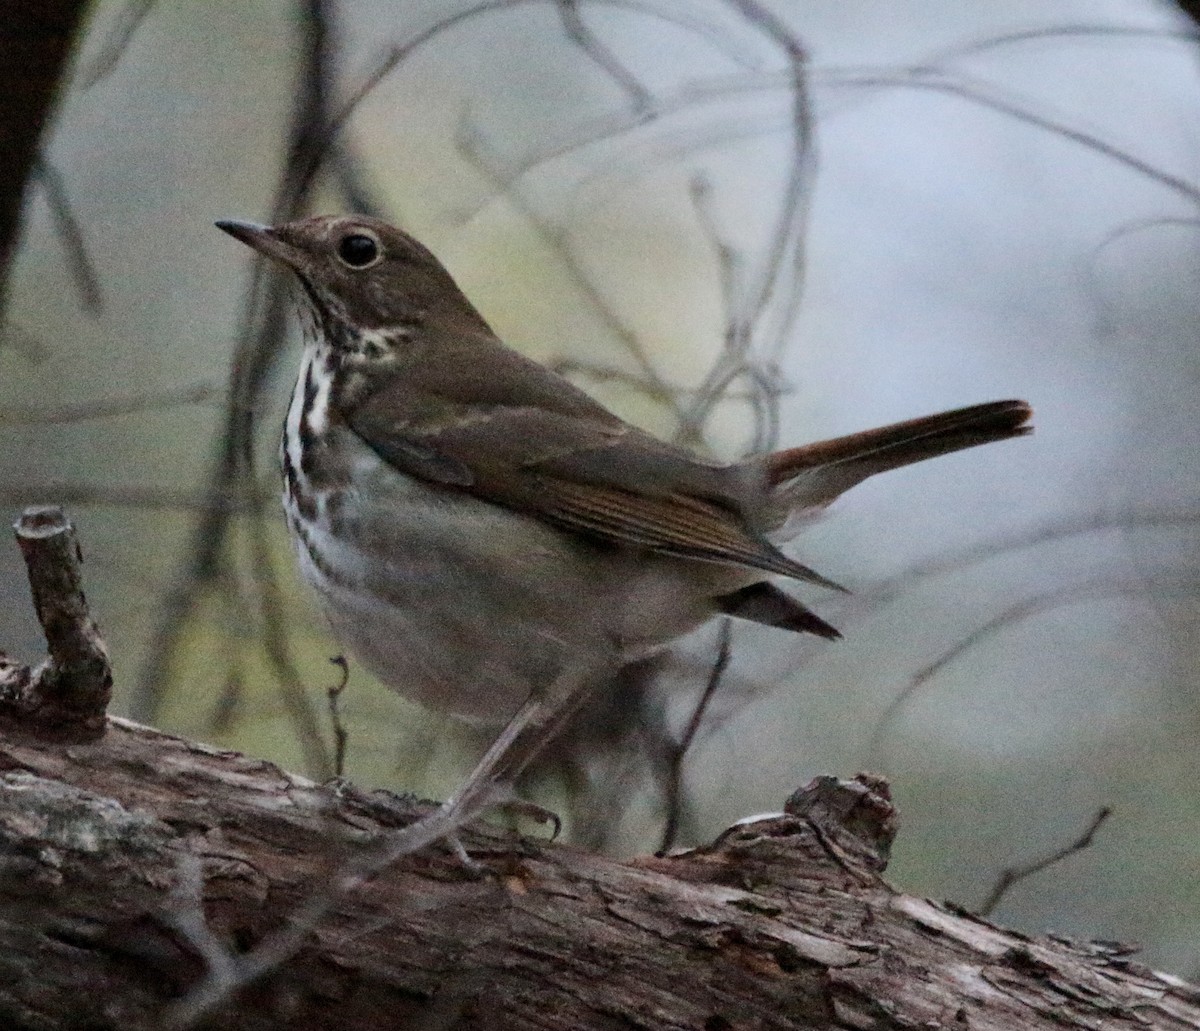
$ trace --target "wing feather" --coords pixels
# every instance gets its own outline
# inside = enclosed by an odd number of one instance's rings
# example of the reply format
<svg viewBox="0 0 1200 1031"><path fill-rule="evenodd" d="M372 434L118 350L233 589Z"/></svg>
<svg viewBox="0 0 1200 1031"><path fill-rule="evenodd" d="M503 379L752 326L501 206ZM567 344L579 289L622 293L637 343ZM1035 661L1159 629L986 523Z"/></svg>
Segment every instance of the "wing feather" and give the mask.
<svg viewBox="0 0 1200 1031"><path fill-rule="evenodd" d="M556 409L535 402L549 392L539 377L553 374L531 362L520 376L509 376L519 389L533 375L534 403L522 404L521 389L508 392L507 404L490 398L486 403L432 392L430 383L417 384L398 376L367 397L346 419L351 429L386 461L404 473L531 514L550 523L614 543L715 562L747 566L837 588L835 584L779 552L751 522L758 505L751 479L742 469L705 462L688 452L633 428L590 401L568 396Z"/></svg>
<svg viewBox="0 0 1200 1031"><path fill-rule="evenodd" d="M587 530L622 543L646 546L662 552L705 560L743 565L837 588L836 584L787 557L736 520L727 509L684 495L650 496L558 479L543 479L542 515L552 521L576 529Z"/></svg>

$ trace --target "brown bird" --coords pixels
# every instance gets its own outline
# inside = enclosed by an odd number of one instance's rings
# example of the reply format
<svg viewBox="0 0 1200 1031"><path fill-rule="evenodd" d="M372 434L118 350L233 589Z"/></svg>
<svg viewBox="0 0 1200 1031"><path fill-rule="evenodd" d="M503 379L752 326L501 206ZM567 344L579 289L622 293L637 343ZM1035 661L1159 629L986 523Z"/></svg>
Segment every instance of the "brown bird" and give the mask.
<svg viewBox="0 0 1200 1031"><path fill-rule="evenodd" d="M217 226L295 273L306 299L306 343L281 447L285 509L304 575L319 592L337 635L383 682L429 707L483 724L500 724L572 669L596 678L663 648L718 613L833 639L838 631L778 586L773 578L836 586L779 549L784 524L819 510L872 474L962 449L1023 435L1032 410L1022 400L991 402L727 464L715 463L627 424L564 378L504 345L431 252L404 232L372 218L322 216L270 227L232 220Z"/></svg>

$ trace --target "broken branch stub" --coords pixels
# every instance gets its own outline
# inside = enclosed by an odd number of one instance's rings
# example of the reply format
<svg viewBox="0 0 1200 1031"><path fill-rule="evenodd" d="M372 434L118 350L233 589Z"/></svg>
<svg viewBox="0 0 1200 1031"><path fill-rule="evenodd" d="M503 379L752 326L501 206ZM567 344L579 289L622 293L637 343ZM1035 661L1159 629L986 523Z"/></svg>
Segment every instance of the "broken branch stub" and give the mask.
<svg viewBox="0 0 1200 1031"><path fill-rule="evenodd" d="M106 711L112 688L112 675L107 650L88 608L81 577L82 554L72 525L58 506L38 506L26 508L13 527L26 566L35 610L47 641L48 657L32 669L0 653L0 722L7 732L26 734L43 739L70 741L92 741L104 733Z"/></svg>

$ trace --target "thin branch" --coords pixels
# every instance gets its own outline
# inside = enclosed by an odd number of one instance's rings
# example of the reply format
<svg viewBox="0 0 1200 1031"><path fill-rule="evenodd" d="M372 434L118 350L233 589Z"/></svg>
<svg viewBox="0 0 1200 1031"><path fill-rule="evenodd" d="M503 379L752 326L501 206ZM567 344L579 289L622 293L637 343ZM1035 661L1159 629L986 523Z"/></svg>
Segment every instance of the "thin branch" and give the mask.
<svg viewBox="0 0 1200 1031"><path fill-rule="evenodd" d="M791 67L792 111L789 123L793 142L792 160L779 211L765 251L765 257L754 280L745 285L738 304L731 298L723 352L706 376L694 400L680 417L682 437L694 443L701 438L700 428L732 382L744 376L752 388L756 417L755 450L768 448L777 419L773 403L779 391L759 389L774 368L774 361L758 371L750 368L749 352L764 340L769 353L780 350L795 316L802 295L806 206L815 165L811 112L806 84L806 69L803 49L785 25L752 0L732 4L741 9L744 20L782 49ZM706 100L725 99L724 93L706 97L689 87L670 99L651 98L654 103L634 114L610 116L591 122L570 141L526 157L502 174L493 166L488 170L499 192L509 197L520 196L519 180L540 164L690 108ZM771 309L775 314L774 325L764 328L764 318ZM696 147L693 133L687 146Z"/></svg>
<svg viewBox="0 0 1200 1031"><path fill-rule="evenodd" d="M1138 26L1082 24L1052 26L1001 33L962 43L952 44L932 52L907 67L908 71L940 73L948 63L981 54L1034 42L1083 39L1089 42L1117 39L1146 39L1193 43L1200 38L1200 34L1176 30ZM864 89L864 93L880 92L891 87L880 87L876 90ZM841 104L834 114L839 114L847 107Z"/></svg>
<svg viewBox="0 0 1200 1031"><path fill-rule="evenodd" d="M670 96L654 98L652 108L644 112L633 113L622 111L584 121L570 138L549 146L541 146L508 163L507 170L497 184L496 196L507 196L516 189L521 180L546 165L610 140L685 112L697 105L723 103L734 93L758 93L777 90L778 80L772 77L766 86L761 75L757 74L752 77L721 78L717 85L703 89L689 83ZM745 135L757 136L768 130L757 128L747 133L743 124L727 134L704 137L702 143L697 144L695 130L689 130L688 141L689 149ZM471 210L466 217L474 217L478 210ZM478 207L482 208L487 202L486 198Z"/></svg>
<svg viewBox="0 0 1200 1031"><path fill-rule="evenodd" d="M208 970L210 979L224 984L233 977L233 958L209 926L203 906L205 881L203 859L195 851L182 851L178 859L175 882L170 894L168 903L159 919L172 928L198 953Z"/></svg>
<svg viewBox="0 0 1200 1031"><path fill-rule="evenodd" d="M241 705L244 691L244 674L240 655L236 654L230 658L228 671L221 689L214 699L212 709L208 719L207 725L214 734L223 734L229 731L234 724L236 716Z"/></svg>
<svg viewBox="0 0 1200 1031"><path fill-rule="evenodd" d="M979 916L986 917L991 914L1007 892L1018 883L1090 847L1096 834L1112 813L1111 807L1103 806L1094 816L1086 829L1076 840L1064 847L1028 863L1004 869L977 912Z"/></svg>
<svg viewBox="0 0 1200 1031"><path fill-rule="evenodd" d="M1084 270L1092 303L1097 310L1095 327L1097 333L1102 333L1115 322L1113 305L1106 299L1103 292L1099 267L1102 253L1111 245L1129 236L1152 229L1181 228L1194 232L1200 228L1200 217L1157 216L1134 220L1115 227L1098 242L1089 255L1090 259Z"/></svg>
<svg viewBox="0 0 1200 1031"><path fill-rule="evenodd" d="M997 88L977 78L968 77L962 73L930 68L908 68L894 72L875 70L825 70L821 76L822 83L831 86L880 88L884 87L930 91L956 97L1007 116L1025 124L1044 130L1099 154L1156 182L1194 204L1200 204L1200 188L1190 181L1165 171L1097 136L1036 112L1019 101L1002 96Z"/></svg>
<svg viewBox="0 0 1200 1031"><path fill-rule="evenodd" d="M705 378L694 401L679 415L680 437L694 443L703 437L700 429L733 380L744 377L751 388L756 416L755 450L771 445L778 414L772 410L779 391L761 389L773 369L750 370L748 355L756 340L769 340L771 352L780 349L798 308L802 289L804 225L811 177L815 168L812 141L812 117L806 85L806 69L803 49L785 25L753 0L739 0L731 5L740 9L744 20L783 50L791 68L793 158L783 197L762 265L754 281L747 284L740 304L731 303L724 350ZM500 172L495 162L485 160L479 137L464 137L463 150L485 169L500 194L520 199L519 180L536 165L655 120L674 110L683 110L697 102L696 94L687 90L671 101L664 102L652 97L637 112L598 120L572 141L529 157L507 173ZM628 330L620 334L641 367L659 377ZM778 316L775 326L765 330L761 323L769 307L774 307ZM560 247L565 248L561 230L555 230ZM671 405L679 413L678 400Z"/></svg>
<svg viewBox="0 0 1200 1031"><path fill-rule="evenodd" d="M287 288L281 275L268 273L262 262L256 262L244 306L243 329L234 355L224 430L209 490L218 497L248 489L253 476L254 415L282 350L287 320ZM297 96L284 172L276 190L271 221L278 222L297 217L306 204L320 159L330 138L327 110L333 58L329 37L330 0L300 0L304 56L297 71ZM176 585L163 602L161 620L153 636L130 704L135 718L152 720L193 609L218 578L228 544L229 514L224 509L210 508L197 525L182 568L171 580ZM287 697L295 698L286 641L276 636L269 652ZM316 718L305 700L305 726L316 728ZM262 597L269 600L277 588L266 584ZM259 563L260 574L269 572L269 563ZM328 773L328 766L310 771ZM256 493L250 503L262 503ZM316 748L309 737L309 750Z"/></svg>
<svg viewBox="0 0 1200 1031"><path fill-rule="evenodd" d="M958 572L997 557L1069 538L1107 531L1171 527L1193 527L1200 523L1200 508L1138 508L1092 514L1082 518L1075 516L1056 518L1008 534L998 535L955 551L944 552L922 562L915 563L895 575L872 586L856 590L855 599L868 603L872 609L888 604L912 587L914 582Z"/></svg>
<svg viewBox="0 0 1200 1031"><path fill-rule="evenodd" d="M578 0L554 0L567 39L574 44L607 75L611 78L628 97L634 111L646 111L651 106L652 94L599 38L587 26L580 11Z"/></svg>
<svg viewBox="0 0 1200 1031"><path fill-rule="evenodd" d="M776 14L755 0L725 0L781 50L788 64L787 81L791 105L791 158L779 210L756 281L747 283L742 305L730 308L724 360L712 367L699 396L706 401L692 416L704 420L732 382L755 365L750 356L756 345L767 354L779 354L798 310L803 291L807 216L816 164L814 123L808 84L807 56L799 39ZM776 417L762 412L772 408L770 394L754 405L757 423L753 450L765 450L776 443L766 428L776 425ZM777 313L776 326L766 326L769 311Z"/></svg>
<svg viewBox="0 0 1200 1031"><path fill-rule="evenodd" d="M1103 577L1079 584L1044 592L1021 600L961 638L914 674L903 689L892 699L879 719L869 745L870 754L878 755L882 747L884 736L897 716L911 698L946 667L979 645L1005 630L1032 617L1055 609L1113 597L1136 596L1153 593L1188 595L1200 594L1200 578L1181 576L1172 570L1164 573L1157 579L1148 578L1132 583L1127 578Z"/></svg>
<svg viewBox="0 0 1200 1031"><path fill-rule="evenodd" d="M669 747L664 789L666 820L657 854L664 855L674 846L678 836L682 805L682 778L684 761L696 738L712 701L722 681L731 660L732 621L724 617L720 622L717 653L709 672L705 687L693 710L681 737Z"/></svg>
<svg viewBox="0 0 1200 1031"><path fill-rule="evenodd" d="M1200 42L1200 32L1141 26L1131 26L1079 23L1081 24L1051 26L1000 33L974 41L948 46L931 54L923 61L913 67L932 68L956 59L1028 42L1082 38L1089 40L1144 38L1190 43Z"/></svg>
<svg viewBox="0 0 1200 1031"><path fill-rule="evenodd" d="M756 26L784 53L788 66L786 81L792 104L792 162L778 219L758 287L751 292L752 301L742 317L746 326L753 326L759 321L785 277L789 288L799 291L802 281L802 258L794 253L789 263L788 252L797 250L804 237L804 219L811 178L815 170L813 121L808 85L807 56L799 40L779 17L756 0L725 0Z"/></svg>
<svg viewBox="0 0 1200 1031"><path fill-rule="evenodd" d="M695 175L689 183L689 195L700 226L713 251L717 265L725 333L725 348L681 415L678 441L693 445L702 444L704 428L716 404L726 396L726 390L747 365L743 359L731 356L734 330L732 320L742 278L738 251L724 237L717 225L711 205L711 183L703 175ZM726 375L713 377L721 365L726 367Z"/></svg>
<svg viewBox="0 0 1200 1031"><path fill-rule="evenodd" d="M716 257L723 311L728 312L732 309L734 298L738 296L743 273L741 256L728 241L718 226L712 207L712 184L708 177L698 173L689 180L689 196L703 232Z"/></svg>
<svg viewBox="0 0 1200 1031"><path fill-rule="evenodd" d="M294 661L288 635L288 622L285 616L283 596L276 568L276 554L268 539L266 521L260 518L252 521L249 527L255 584L262 628L261 642L280 691L281 698L303 753L306 768L315 779L324 780L333 774L333 764L321 730L319 718L308 697L305 683Z"/></svg>
<svg viewBox="0 0 1200 1031"><path fill-rule="evenodd" d="M364 171L361 158L344 138L340 138L332 143L328 162L331 175L346 202L348 211L386 220L389 215L395 220L395 211L388 212L373 190Z"/></svg>
<svg viewBox="0 0 1200 1031"><path fill-rule="evenodd" d="M73 210L65 182L57 170L40 152L32 168L32 177L41 185L56 232L65 249L67 266L85 310L92 315L99 314L103 308L102 292L97 271L88 251L81 225Z"/></svg>
<svg viewBox="0 0 1200 1031"><path fill-rule="evenodd" d="M546 366L561 375L584 377L601 382L612 382L621 384L633 390L644 391L645 383L636 373L603 365L570 358L561 358L545 362ZM757 385L754 390L730 390L724 395L726 399L752 403L758 398L760 391ZM681 387L673 388L673 392L682 398L695 393L695 389Z"/></svg>
<svg viewBox="0 0 1200 1031"><path fill-rule="evenodd" d="M546 0L485 0L438 21L408 38L405 42L390 47L353 91L328 126L328 139L332 140L341 133L358 108L413 52L447 32L475 18L530 4L541 4ZM697 35L726 57L743 67L753 68L757 63L737 46L729 35L716 30L705 20L673 11L669 12L640 0L588 0L593 6L609 6L632 11L680 27Z"/></svg>
<svg viewBox="0 0 1200 1031"><path fill-rule="evenodd" d="M605 328L615 336L638 367L640 379L638 386L648 397L668 407L678 419L681 411L677 394L656 369L636 331L624 321L592 281L570 242L567 232L544 217L515 189L508 193L509 200L518 209L545 244L552 248L559 257L561 265L600 318ZM504 181L485 149L485 143L481 136L468 130L464 125L459 132L459 150L467 160L499 189L504 189Z"/></svg>
<svg viewBox="0 0 1200 1031"><path fill-rule="evenodd" d="M1144 174L1196 204L1200 189L1184 178L1170 174L1094 135L1041 115L1019 101L1000 96L997 88L959 72L921 64L899 68L817 69L812 72L813 85L863 89L910 88L940 92L959 97L1060 136ZM626 115L613 115L584 124L571 140L537 150L513 165L503 186L507 190L540 166L654 120L659 120L701 104L725 103L733 95L772 91L784 85L792 87L792 76L783 72L715 78L705 82L690 82L671 96L657 98L652 110L633 119ZM773 131L771 126L748 131L741 125L724 136L707 138L703 146Z"/></svg>
<svg viewBox="0 0 1200 1031"><path fill-rule="evenodd" d="M43 405L28 408L8 403L0 411L0 425L42 425L65 424L172 409L183 406L206 403L220 397L224 391L220 386L204 383L156 392L145 392L122 398L99 399L67 404L56 407Z"/></svg>
<svg viewBox="0 0 1200 1031"><path fill-rule="evenodd" d="M0 486L0 503L11 506L35 503L85 505L160 511L207 513L217 510L224 516L260 514L264 498L276 496L276 492L258 488L253 496L247 492L217 493L212 491L192 492L162 488L107 484L65 482L25 483Z"/></svg>
<svg viewBox="0 0 1200 1031"><path fill-rule="evenodd" d="M232 998L242 989L275 970L300 950L314 929L340 901L401 859L437 842L452 838L459 829L479 815L478 810L462 811L443 805L403 828L390 832L358 856L345 863L332 877L327 887L315 893L288 915L288 924L262 939L251 951L235 954L221 949L219 961L209 964L207 977L165 1016L164 1027L172 1031L184 1031L199 1024L207 1014ZM198 953L204 956L211 934L205 926L192 941ZM187 928L190 922L174 925L181 930Z"/></svg>
<svg viewBox="0 0 1200 1031"><path fill-rule="evenodd" d="M876 584L857 587L852 598L832 600L828 604L841 604L835 614L840 625L859 620L896 602L910 592L918 582L962 571L983 563L1030 548L1092 533L1153 528L1189 528L1200 524L1200 509L1148 509L1096 514L1082 519L1075 517L1056 519L1006 535L999 535L956 551L939 554L923 562L919 562ZM806 640L798 639L790 643L788 676L793 676L822 653L811 648ZM883 715L885 720L891 720L912 692L911 684ZM881 726L876 729L869 746L869 754L878 755L885 729Z"/></svg>
<svg viewBox="0 0 1200 1031"><path fill-rule="evenodd" d="M340 777L344 776L348 733L341 718L340 707L340 699L349 682L350 668L348 660L341 654L330 659L331 663L339 668L340 672L338 681L327 688L328 709L334 738L334 776Z"/></svg>
<svg viewBox="0 0 1200 1031"><path fill-rule="evenodd" d="M24 202L38 158L40 142L52 116L52 112L73 53L77 33L91 5L82 0L41 0L37 4L8 0L3 4L0 27L0 123L3 127L3 144L0 148L0 323L7 309L8 286L21 233Z"/></svg>
<svg viewBox="0 0 1200 1031"><path fill-rule="evenodd" d="M165 1024L173 1030L189 1028L244 987L277 968L301 948L315 927L343 899L402 858L438 842L447 842L470 871L478 868L458 841L457 832L494 807L510 802L512 785L537 754L603 681L590 667L567 668L543 691L534 693L494 741L474 771L447 802L407 826L383 835L357 856L344 863L328 883L289 914L288 924L259 942L253 949L222 961L171 1013Z"/></svg>
<svg viewBox="0 0 1200 1031"><path fill-rule="evenodd" d="M134 36L144 20L154 7L156 0L126 0L112 26L98 53L78 73L79 88L85 91L90 89L114 70L126 52Z"/></svg>

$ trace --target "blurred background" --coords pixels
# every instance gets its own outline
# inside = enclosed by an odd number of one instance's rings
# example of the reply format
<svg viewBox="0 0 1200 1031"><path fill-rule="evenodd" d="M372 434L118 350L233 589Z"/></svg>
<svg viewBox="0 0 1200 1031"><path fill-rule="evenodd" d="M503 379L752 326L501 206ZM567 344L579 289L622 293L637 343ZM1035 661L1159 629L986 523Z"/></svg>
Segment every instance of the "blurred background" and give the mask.
<svg viewBox="0 0 1200 1031"><path fill-rule="evenodd" d="M1146 0L1011 0L983 6L937 0L413 2L308 0L108 1L91 4L24 209L22 244L10 273L0 360L0 492L12 518L27 502L65 501L84 541L89 596L116 661L118 713L327 778L335 760L326 697L337 649L294 573L276 498L276 440L299 351L284 289L211 222L362 209L398 222L432 247L505 340L563 371L631 421L728 458L980 401L1022 396L1036 407L1036 435L897 472L851 492L791 552L855 593L804 595L847 639L833 644L739 624L731 629L731 662L680 763L679 842L700 843L738 817L775 808L812 775L870 769L890 777L903 823L888 877L903 890L979 907L1002 870L1071 844L1104 806L1113 810L1091 847L1011 889L992 917L1019 930L1138 942L1149 964L1200 977L1200 637L1197 633L1200 489L1200 59L1195 24L1176 4ZM339 704L349 739L344 773L359 783L443 798L471 766L480 742L354 672ZM659 670L658 711L677 743L704 688L719 644L715 625L690 638ZM660 771L619 780L619 820L599 837L620 855L656 848L665 819ZM43 649L15 546L0 549L0 647L29 661ZM587 839L572 781L548 777L533 788Z"/></svg>

